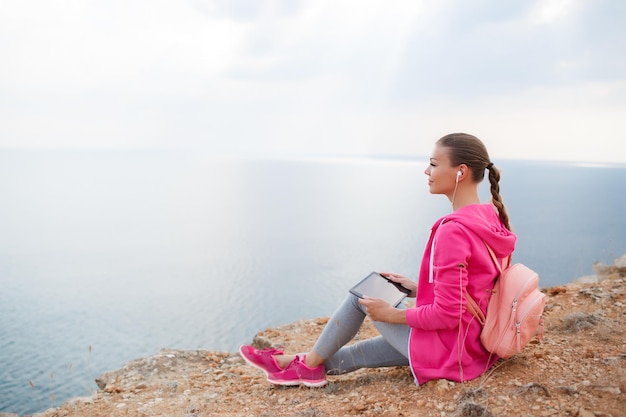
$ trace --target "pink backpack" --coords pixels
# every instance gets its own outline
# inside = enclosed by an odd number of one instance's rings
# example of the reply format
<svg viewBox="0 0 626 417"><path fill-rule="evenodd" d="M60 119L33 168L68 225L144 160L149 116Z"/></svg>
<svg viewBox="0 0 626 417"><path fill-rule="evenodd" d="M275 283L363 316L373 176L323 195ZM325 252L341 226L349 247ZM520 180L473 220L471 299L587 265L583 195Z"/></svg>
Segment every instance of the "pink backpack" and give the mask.
<svg viewBox="0 0 626 417"><path fill-rule="evenodd" d="M491 248L487 245L490 254L500 273L493 289L485 317L473 298L466 291L467 305L467 310L473 314L483 326L480 338L483 345L486 349L502 358L508 358L520 352L534 335L541 341L543 334L543 312L545 305L545 295L538 290L539 275L521 263L510 265L511 257L506 258L500 263Z"/></svg>

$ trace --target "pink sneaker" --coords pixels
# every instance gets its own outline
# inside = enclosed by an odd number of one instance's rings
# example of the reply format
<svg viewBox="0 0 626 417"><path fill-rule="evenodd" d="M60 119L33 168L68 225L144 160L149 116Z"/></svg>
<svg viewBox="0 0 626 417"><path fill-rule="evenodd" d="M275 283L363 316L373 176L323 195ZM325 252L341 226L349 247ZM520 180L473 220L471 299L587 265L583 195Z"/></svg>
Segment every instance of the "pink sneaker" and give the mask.
<svg viewBox="0 0 626 417"><path fill-rule="evenodd" d="M301 360L298 355L285 369L269 374L267 379L271 384L290 386L303 384L308 387L321 387L327 384L327 381L325 377L325 369L323 364L313 368L308 367L305 363L304 356Z"/></svg>
<svg viewBox="0 0 626 417"><path fill-rule="evenodd" d="M284 354L284 349L268 348L260 350L248 345L243 345L239 348L239 352L243 359L249 364L265 372L268 377L271 374L282 370L273 355L280 355Z"/></svg>

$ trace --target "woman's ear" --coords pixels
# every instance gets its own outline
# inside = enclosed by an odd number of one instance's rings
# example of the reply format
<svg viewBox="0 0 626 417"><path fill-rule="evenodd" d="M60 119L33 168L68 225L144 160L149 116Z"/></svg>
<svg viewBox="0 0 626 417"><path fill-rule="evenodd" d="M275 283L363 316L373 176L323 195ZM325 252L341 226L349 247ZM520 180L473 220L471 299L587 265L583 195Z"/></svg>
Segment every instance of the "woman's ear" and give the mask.
<svg viewBox="0 0 626 417"><path fill-rule="evenodd" d="M468 172L469 172L469 168L465 164L461 164L460 166L459 164L459 168L456 175L456 180L457 182L465 177Z"/></svg>

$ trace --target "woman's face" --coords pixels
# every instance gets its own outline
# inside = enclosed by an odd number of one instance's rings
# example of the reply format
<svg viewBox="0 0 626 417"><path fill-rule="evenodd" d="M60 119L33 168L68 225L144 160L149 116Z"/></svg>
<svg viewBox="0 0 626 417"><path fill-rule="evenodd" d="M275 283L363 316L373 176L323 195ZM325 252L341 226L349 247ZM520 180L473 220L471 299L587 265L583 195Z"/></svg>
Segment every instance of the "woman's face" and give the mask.
<svg viewBox="0 0 626 417"><path fill-rule="evenodd" d="M437 145L434 150L431 156L429 165L424 172L428 177L429 190L431 194L440 194L451 195L454 191L456 183L456 175L460 168L451 166L447 148Z"/></svg>

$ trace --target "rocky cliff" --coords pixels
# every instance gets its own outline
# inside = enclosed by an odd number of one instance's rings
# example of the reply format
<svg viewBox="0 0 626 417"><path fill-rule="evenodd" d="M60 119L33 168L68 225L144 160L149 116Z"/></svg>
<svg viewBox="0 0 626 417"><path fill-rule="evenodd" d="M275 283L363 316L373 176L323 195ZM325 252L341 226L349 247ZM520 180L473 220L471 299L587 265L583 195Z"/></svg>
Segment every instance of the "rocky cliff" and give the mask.
<svg viewBox="0 0 626 417"><path fill-rule="evenodd" d="M595 265L596 276L567 285L544 289L548 299L545 314L545 334L541 343L533 341L522 353L508 360L501 360L483 377L462 384L441 380L415 387L409 368L387 368L359 371L346 375L329 378L330 383L325 388L315 389L272 387L259 371L246 365L236 354L224 352L164 350L153 356L130 362L120 370L105 373L96 380L100 390L90 397L72 399L60 407L43 412L37 417L172 416L194 417L209 416L295 416L299 417L367 415L374 416L626 416L626 354L624 285L626 280L626 255L612 265ZM328 319L321 318L297 322L260 332L253 340L257 346L282 345L289 351L304 351L310 346ZM374 327L367 321L357 339L375 335Z"/></svg>

